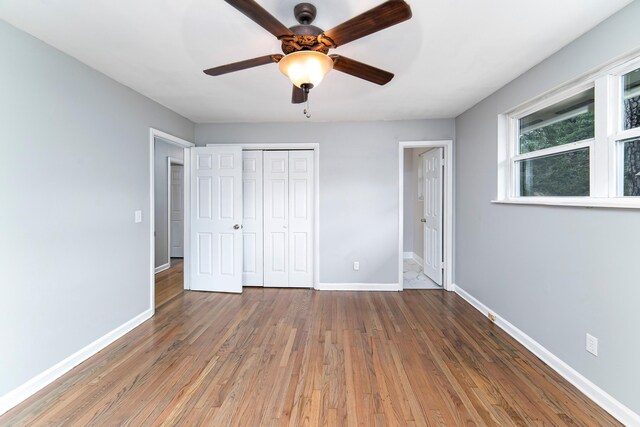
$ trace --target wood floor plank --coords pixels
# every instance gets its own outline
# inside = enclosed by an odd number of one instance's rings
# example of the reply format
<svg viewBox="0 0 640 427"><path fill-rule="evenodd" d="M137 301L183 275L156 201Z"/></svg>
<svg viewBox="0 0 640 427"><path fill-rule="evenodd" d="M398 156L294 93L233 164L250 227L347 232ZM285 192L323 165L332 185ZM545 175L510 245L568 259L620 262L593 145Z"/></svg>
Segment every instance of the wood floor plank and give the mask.
<svg viewBox="0 0 640 427"><path fill-rule="evenodd" d="M141 426L212 425L219 426L498 426L620 425L613 418L455 294L434 290L396 293L350 292L317 292L309 290L248 288L240 295L180 292L163 302L154 317L1 417L1 426Z"/></svg>
<svg viewBox="0 0 640 427"><path fill-rule="evenodd" d="M155 277L155 303L156 309L183 292L184 288L183 280L184 270L183 259L172 258L170 268L156 274Z"/></svg>

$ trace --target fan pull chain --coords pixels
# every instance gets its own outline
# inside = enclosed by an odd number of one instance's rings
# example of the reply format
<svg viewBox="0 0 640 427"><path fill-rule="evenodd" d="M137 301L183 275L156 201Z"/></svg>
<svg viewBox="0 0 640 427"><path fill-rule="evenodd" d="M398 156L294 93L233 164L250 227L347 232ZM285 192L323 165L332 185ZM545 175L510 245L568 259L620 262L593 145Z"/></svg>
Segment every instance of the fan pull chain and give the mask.
<svg viewBox="0 0 640 427"><path fill-rule="evenodd" d="M310 103L308 95L307 94L306 107L303 111L303 113L306 117L307 119L311 118Z"/></svg>

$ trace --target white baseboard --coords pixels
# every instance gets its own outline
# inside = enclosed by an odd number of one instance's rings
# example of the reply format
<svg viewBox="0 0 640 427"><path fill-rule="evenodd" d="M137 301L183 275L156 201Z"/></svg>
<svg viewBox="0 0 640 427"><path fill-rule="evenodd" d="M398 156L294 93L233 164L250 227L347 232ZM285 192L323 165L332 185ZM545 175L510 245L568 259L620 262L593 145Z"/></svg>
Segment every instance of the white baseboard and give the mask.
<svg viewBox="0 0 640 427"><path fill-rule="evenodd" d="M614 417L627 426L640 426L640 416L624 405L552 353L532 338L500 316L463 289L454 284L453 287L456 293L488 318L489 311L496 316L495 324L506 332L554 370Z"/></svg>
<svg viewBox="0 0 640 427"><path fill-rule="evenodd" d="M4 395L0 397L0 415L1 415L31 396L63 375L78 365L150 318L153 314L153 310L149 309L142 313L98 339L53 366L45 371L37 375L25 383Z"/></svg>
<svg viewBox="0 0 640 427"><path fill-rule="evenodd" d="M414 253L413 255L413 259L416 263L422 267L424 266L424 261L421 257Z"/></svg>
<svg viewBox="0 0 640 427"><path fill-rule="evenodd" d="M401 287L396 283L376 284L378 283L320 283L316 289L323 291L401 291Z"/></svg>
<svg viewBox="0 0 640 427"><path fill-rule="evenodd" d="M403 259L411 259L413 260L422 267L424 264L424 262L422 258L413 252L403 252Z"/></svg>
<svg viewBox="0 0 640 427"><path fill-rule="evenodd" d="M165 264L157 267L155 267L155 274L159 273L166 270L170 268L170 262L169 262Z"/></svg>

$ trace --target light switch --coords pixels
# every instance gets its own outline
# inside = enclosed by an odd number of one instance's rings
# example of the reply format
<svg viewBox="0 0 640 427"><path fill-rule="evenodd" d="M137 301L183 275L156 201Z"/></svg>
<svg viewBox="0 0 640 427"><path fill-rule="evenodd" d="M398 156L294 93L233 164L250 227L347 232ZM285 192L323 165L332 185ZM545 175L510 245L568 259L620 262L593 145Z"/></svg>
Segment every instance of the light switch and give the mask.
<svg viewBox="0 0 640 427"><path fill-rule="evenodd" d="M135 213L135 223L141 223L142 221L142 211L140 210L136 210Z"/></svg>

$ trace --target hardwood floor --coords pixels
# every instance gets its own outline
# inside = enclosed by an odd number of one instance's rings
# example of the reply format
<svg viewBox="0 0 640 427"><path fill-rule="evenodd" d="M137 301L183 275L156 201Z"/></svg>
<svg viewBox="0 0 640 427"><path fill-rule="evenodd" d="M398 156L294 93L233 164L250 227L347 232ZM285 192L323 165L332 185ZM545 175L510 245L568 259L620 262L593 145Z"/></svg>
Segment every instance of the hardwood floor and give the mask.
<svg viewBox="0 0 640 427"><path fill-rule="evenodd" d="M318 292L307 290L246 288L242 295L185 292L162 306L157 315L0 418L0 425L117 426L161 425L256 426L329 426L336 425L363 426L582 425L620 425L615 420L456 295L437 290L378 293Z"/></svg>
<svg viewBox="0 0 640 427"><path fill-rule="evenodd" d="M155 275L155 305L156 309L184 291L184 285L183 274L184 270L183 263L183 259L177 258L172 258L170 268Z"/></svg>

